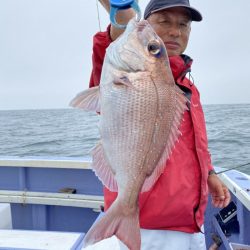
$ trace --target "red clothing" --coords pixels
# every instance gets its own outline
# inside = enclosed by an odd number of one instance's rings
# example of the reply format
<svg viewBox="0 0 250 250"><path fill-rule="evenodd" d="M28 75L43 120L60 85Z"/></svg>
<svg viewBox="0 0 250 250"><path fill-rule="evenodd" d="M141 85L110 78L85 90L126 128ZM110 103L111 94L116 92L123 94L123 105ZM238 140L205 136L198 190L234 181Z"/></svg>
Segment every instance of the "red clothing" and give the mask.
<svg viewBox="0 0 250 250"><path fill-rule="evenodd" d="M140 194L139 202L140 208L140 222L141 228L150 229L161 229L181 231L190 233L197 232L204 221L204 214L207 202L207 196L208 192L207 183L207 179L209 170L213 169L208 149L205 122L203 113L199 98L199 93L194 84L185 77L186 74L190 69L192 61L189 57L183 55L181 56L170 57L170 64L175 81L190 98L190 110L184 113L184 119L180 126L180 130L182 134L179 138L179 142L177 142L170 158L166 163L166 167L164 172L150 191ZM107 48L111 42L109 31L97 33L94 37L93 56L93 68L90 83L90 88L99 84L104 57ZM117 194L110 191L104 187L105 210L109 207L115 199Z"/></svg>

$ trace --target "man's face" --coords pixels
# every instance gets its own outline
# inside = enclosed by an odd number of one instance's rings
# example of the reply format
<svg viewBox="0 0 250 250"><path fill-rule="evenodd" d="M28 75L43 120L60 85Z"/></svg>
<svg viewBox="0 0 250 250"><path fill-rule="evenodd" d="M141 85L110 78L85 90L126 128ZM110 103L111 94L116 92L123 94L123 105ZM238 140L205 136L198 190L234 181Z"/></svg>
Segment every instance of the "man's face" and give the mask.
<svg viewBox="0 0 250 250"><path fill-rule="evenodd" d="M191 29L191 19L190 14L186 8L182 7L176 7L164 10L151 14L148 19L147 19L152 26L156 32L162 39L166 47L169 56L179 55L183 53L187 46Z"/></svg>

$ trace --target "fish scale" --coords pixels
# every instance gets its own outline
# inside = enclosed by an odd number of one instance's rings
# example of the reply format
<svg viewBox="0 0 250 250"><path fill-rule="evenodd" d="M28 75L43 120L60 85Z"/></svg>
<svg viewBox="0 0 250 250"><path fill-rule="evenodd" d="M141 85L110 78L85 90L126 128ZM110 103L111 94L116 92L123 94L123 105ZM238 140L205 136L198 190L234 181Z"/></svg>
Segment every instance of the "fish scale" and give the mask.
<svg viewBox="0 0 250 250"><path fill-rule="evenodd" d="M92 167L96 174L106 187L112 191L119 192L116 199L103 217L92 226L85 238L85 246L115 235L132 250L139 250L141 242L139 220L139 194L150 190L163 172L172 149L180 134L178 128L184 112L187 108L187 101L181 90L176 86L170 69L167 54L163 43L146 20L138 22L131 20L123 34L107 48L103 66L100 86L82 92L71 102L72 106L81 108L86 110L101 111L100 126L101 141L92 152L93 158ZM153 52L150 48L156 48Z"/></svg>
<svg viewBox="0 0 250 250"><path fill-rule="evenodd" d="M101 118L101 123L103 124L103 128L100 134L108 138L107 144L111 148L106 150L108 159L116 164L118 162L115 160L111 160L112 157L117 157L125 166L128 159L132 165L137 163L131 162L131 158L139 145L143 145L147 142L151 141L150 138L153 128L153 124L147 122L151 118L155 116L157 111L151 104L150 100L147 96L153 95L153 90L151 82L148 81L148 85L144 80L143 84L143 90L140 86L141 82L138 82L138 84L134 84L135 89L139 89L136 92L132 89L121 96L117 96L116 98L112 98L112 100L106 100L110 106L105 104L105 100L104 102L102 110L104 114ZM147 115L146 122L143 123L136 117L138 113ZM141 134L143 131L144 135L143 136L139 134L131 136L126 136L136 128ZM135 150L127 152L127 148L132 145ZM112 113L106 120L105 112ZM138 155L138 153L136 153L138 159L142 159L142 155ZM111 126L115 129L110 132L108 128ZM140 105L136 104L138 100L141 100ZM116 107L115 111L109 107ZM123 166L119 166L126 171ZM146 128L150 125L151 129ZM123 118L126 114L126 119ZM124 88L128 88L125 85ZM140 91L141 88L143 91Z"/></svg>

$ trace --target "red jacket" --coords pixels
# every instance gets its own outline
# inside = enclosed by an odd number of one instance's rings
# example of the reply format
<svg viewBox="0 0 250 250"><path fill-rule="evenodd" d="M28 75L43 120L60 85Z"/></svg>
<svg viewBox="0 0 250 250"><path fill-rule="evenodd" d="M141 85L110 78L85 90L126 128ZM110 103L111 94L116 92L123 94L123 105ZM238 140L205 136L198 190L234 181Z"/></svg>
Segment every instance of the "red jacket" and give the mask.
<svg viewBox="0 0 250 250"><path fill-rule="evenodd" d="M181 135L173 150L171 157L167 160L165 170L152 189L148 192L140 194L139 204L140 206L140 222L141 228L150 229L160 229L181 231L191 233L198 232L204 221L204 214L207 202L208 189L207 185L208 171L213 169L208 148L204 116L200 102L199 93L193 83L185 77L186 73L190 71L192 60L188 57L184 55L180 56L170 57L170 64L175 81L182 89L191 101L189 111L184 112L184 119L180 127ZM90 82L90 87L97 86L100 80L101 72L106 49L112 41L109 35L109 29L105 32L99 32L94 36L93 55L93 67ZM104 187L105 210L109 207L115 199L117 194L110 191Z"/></svg>

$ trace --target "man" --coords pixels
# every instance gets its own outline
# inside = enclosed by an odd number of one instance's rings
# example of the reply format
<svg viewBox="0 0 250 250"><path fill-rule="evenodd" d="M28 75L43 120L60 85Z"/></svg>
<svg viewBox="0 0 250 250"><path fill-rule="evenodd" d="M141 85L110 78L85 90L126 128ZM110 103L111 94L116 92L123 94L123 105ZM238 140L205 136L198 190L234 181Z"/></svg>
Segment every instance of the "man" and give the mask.
<svg viewBox="0 0 250 250"><path fill-rule="evenodd" d="M188 0L151 0L146 8L144 16L164 42L168 53L171 69L176 83L183 91L190 102L189 111L184 112L184 119L180 127L181 135L178 142L175 147L170 158L166 163L166 167L164 172L150 191L140 195L140 221L142 240L142 249L145 250L159 249L163 250L172 249L191 249L192 243L195 233L200 231L204 221L204 214L207 202L208 188L212 196L212 202L214 206L221 208L227 206L230 200L230 195L227 188L223 185L214 172L208 149L205 122L198 91L194 85L189 79L184 76L191 71L192 59L183 54L187 46L191 29L191 21L201 21L202 17L199 11L191 7ZM90 83L90 87L99 84L101 72L105 51L111 42L121 35L123 31L111 25L106 32L100 32L96 34L94 38L93 57L93 69ZM132 9L129 9L119 12L116 19L118 23L125 24L135 15ZM104 189L105 205L106 210L116 198L116 194ZM100 0L108 12L110 8L108 0ZM205 249L204 242L200 246L196 246L192 249Z"/></svg>

